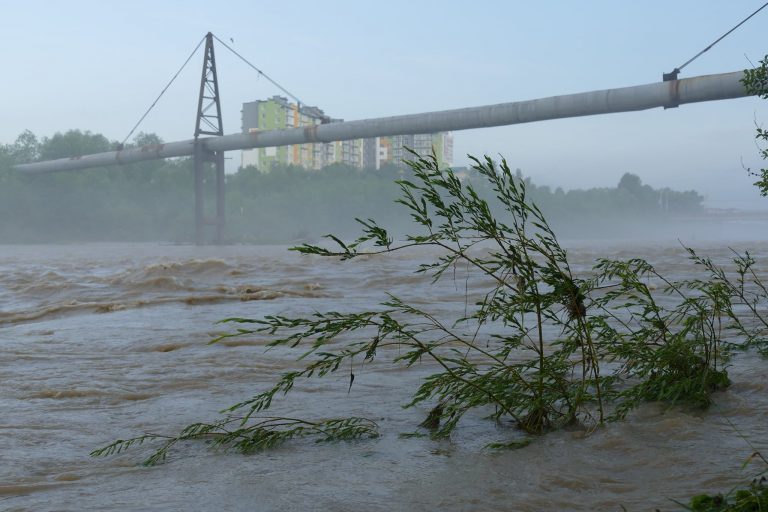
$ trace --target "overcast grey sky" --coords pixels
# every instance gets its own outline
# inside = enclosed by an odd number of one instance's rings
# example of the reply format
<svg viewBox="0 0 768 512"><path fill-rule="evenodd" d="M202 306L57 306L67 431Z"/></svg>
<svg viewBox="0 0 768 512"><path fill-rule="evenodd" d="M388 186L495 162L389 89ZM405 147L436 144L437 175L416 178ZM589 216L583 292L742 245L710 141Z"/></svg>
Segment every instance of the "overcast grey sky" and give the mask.
<svg viewBox="0 0 768 512"><path fill-rule="evenodd" d="M42 137L73 128L100 133L121 141L207 31L213 32L279 82L305 102L323 108L327 114L349 120L489 104L655 82L763 4L763 0L715 1L690 0L664 1L444 1L222 1L215 3L195 0L118 2L72 0L7 2L3 6L4 78L2 82L3 119L0 143L11 143L25 128ZM455 133L456 165L467 164L466 154L501 154L537 183L572 188L615 185L624 172L634 172L650 185L699 190L713 207L768 208L768 199L760 199L741 165L761 166L754 140L754 120L768 123L768 102L749 98L684 106L679 108L554 121ZM170 141L192 137L202 55L197 55L140 128ZM741 70L767 53L768 8L686 68L681 77ZM281 92L222 48L216 48L226 133L239 132L241 104Z"/></svg>

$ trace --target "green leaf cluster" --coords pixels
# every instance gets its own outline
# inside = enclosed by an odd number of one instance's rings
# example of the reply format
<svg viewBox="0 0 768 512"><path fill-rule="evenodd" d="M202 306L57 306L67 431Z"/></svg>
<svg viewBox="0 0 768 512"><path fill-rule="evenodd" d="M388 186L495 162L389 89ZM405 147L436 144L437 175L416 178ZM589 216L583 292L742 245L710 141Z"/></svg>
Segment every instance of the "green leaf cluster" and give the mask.
<svg viewBox="0 0 768 512"><path fill-rule="evenodd" d="M760 479L755 479L747 488L735 489L726 495L719 494L713 495L703 494L692 497L686 509L695 512L758 512L768 510L768 486L765 485L766 480L764 476Z"/></svg>
<svg viewBox="0 0 768 512"><path fill-rule="evenodd" d="M194 423L184 428L179 434L172 436L151 433L125 440L120 439L91 452L91 456L98 457L118 454L135 445L140 445L147 441L161 441L160 447L155 449L142 464L149 466L164 462L170 449L177 443L194 440L205 440L213 448L234 449L244 454L249 454L279 446L289 440L309 436L314 437L316 442L323 442L377 437L377 423L365 418L355 418L329 419L313 422L301 419L281 417L261 417L256 420L246 417L229 417L212 423Z"/></svg>
<svg viewBox="0 0 768 512"><path fill-rule="evenodd" d="M768 99L768 54L763 59L759 61L759 65L751 69L744 70L744 75L742 81L748 94L757 96L762 99ZM756 127L756 138L759 150L759 153L763 160L768 160L768 146L764 145L768 142L768 131L758 125ZM763 168L757 171L747 170L752 175L759 178L754 184L759 189L762 196L768 196L768 168Z"/></svg>

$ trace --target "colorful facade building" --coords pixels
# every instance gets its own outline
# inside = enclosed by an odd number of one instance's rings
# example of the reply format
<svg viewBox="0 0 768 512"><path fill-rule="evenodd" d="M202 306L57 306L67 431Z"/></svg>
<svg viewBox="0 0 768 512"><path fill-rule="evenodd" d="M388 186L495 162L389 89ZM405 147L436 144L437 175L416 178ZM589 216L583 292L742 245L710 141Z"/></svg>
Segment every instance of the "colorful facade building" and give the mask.
<svg viewBox="0 0 768 512"><path fill-rule="evenodd" d="M266 172L274 165L299 165L307 169L317 170L334 163L342 163L358 168L379 168L383 165L391 164L402 167L404 161L413 156L404 148L410 148L422 157L431 154L433 150L442 165L449 166L453 164L453 135L449 133L407 135L338 141L329 143L310 143L279 147L242 150L241 167L254 166ZM325 115L324 111L316 107L298 105L281 96L274 96L270 99L244 103L242 113L242 133L277 130L312 126L341 121Z"/></svg>
<svg viewBox="0 0 768 512"><path fill-rule="evenodd" d="M313 126L333 121L325 115L321 108L297 105L280 96L274 96L267 100L260 100L243 104L242 117L242 132L247 133L258 131L268 131ZM335 143L325 144L318 143L277 147L259 148L242 151L241 167L252 165L267 171L274 164L299 165L309 169L319 169L337 160L338 149Z"/></svg>

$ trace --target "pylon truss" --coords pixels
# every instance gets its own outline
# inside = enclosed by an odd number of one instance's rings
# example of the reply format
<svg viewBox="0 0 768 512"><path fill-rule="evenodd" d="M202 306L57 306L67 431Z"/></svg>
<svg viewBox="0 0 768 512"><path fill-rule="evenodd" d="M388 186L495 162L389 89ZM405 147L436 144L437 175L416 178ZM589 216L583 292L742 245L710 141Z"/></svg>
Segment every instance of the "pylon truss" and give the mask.
<svg viewBox="0 0 768 512"><path fill-rule="evenodd" d="M195 139L202 135L223 135L223 128L215 58L213 43L213 34L209 32L206 36L206 43L205 47L197 114L195 134Z"/></svg>

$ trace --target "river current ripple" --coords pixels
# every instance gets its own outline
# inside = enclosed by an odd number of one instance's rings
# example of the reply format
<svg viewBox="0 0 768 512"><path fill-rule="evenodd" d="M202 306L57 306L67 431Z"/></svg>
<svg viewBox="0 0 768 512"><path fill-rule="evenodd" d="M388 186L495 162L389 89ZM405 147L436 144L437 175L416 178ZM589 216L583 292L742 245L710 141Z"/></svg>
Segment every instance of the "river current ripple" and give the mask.
<svg viewBox="0 0 768 512"><path fill-rule="evenodd" d="M475 285L462 274L434 286L412 271L430 255L413 253L361 258L346 262L300 256L281 247L199 247L123 244L74 246L0 246L0 509L9 510L474 510L671 510L694 493L727 491L760 468L741 465L755 448L767 454L768 374L765 361L752 354L737 355L730 370L733 386L715 396L715 406L703 413L645 405L627 420L586 435L582 432L558 432L540 438L524 449L500 452L483 449L485 444L514 435L477 415L467 417L449 443L398 436L415 429L427 410L401 408L430 367L407 372L384 361L355 369L355 384L348 394L349 372L303 383L276 407L279 412L307 417L362 415L376 420L383 434L379 439L326 445L301 440L268 452L248 456L211 451L202 443L181 444L164 465L148 468L138 465L151 447L138 447L116 457L92 459L88 452L111 441L147 432L174 433L191 422L217 419L219 410L261 391L281 373L296 366L297 351L264 349L265 339L253 336L208 346L209 339L229 329L216 321L229 317L358 310L376 307L388 291L448 319L463 314ZM576 269L584 272L597 257L644 257L672 279L691 277L695 271L678 244L640 244L618 247L603 242L598 245L579 243L569 250ZM700 247L701 253L725 261L730 253L720 244ZM741 243L765 262L768 245Z"/></svg>

